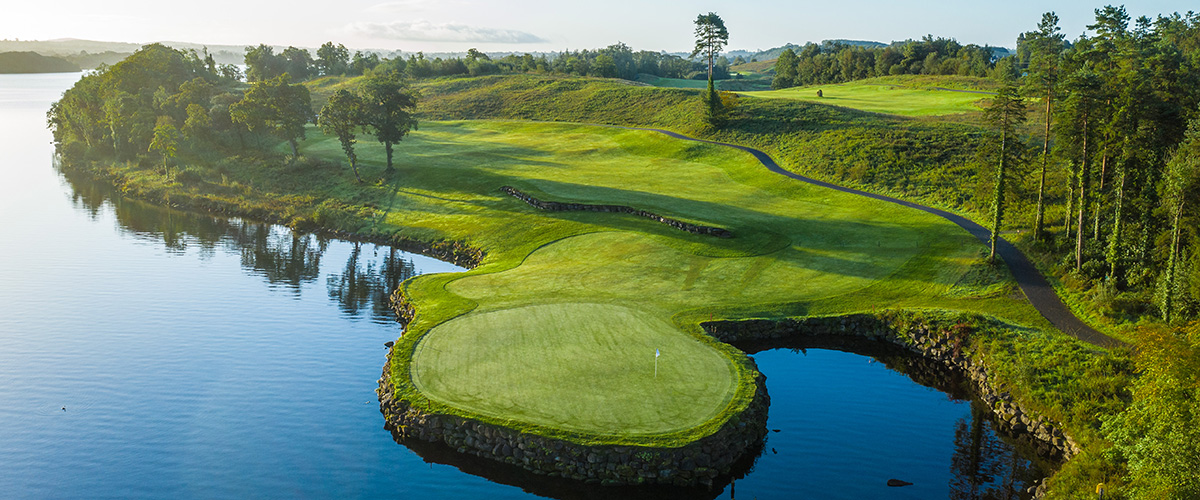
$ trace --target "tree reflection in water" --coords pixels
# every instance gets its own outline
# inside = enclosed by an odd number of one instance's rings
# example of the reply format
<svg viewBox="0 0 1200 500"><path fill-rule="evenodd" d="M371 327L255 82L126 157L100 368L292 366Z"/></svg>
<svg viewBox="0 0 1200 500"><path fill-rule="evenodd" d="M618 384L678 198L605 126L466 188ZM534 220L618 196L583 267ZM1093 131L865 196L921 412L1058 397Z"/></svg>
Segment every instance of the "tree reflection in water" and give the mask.
<svg viewBox="0 0 1200 500"><path fill-rule="evenodd" d="M282 226L171 209L121 197L109 186L65 171L61 172L72 188L72 203L97 220L105 210L111 210L120 225L120 230L136 238L161 244L168 252L179 254L194 250L204 257L222 249L240 256L241 266L249 273L263 278L271 285L299 295L305 284L316 281L322 276L320 264L334 240L319 235L298 233ZM327 293L345 315L357 317L367 314L374 322L394 322L388 295L403 281L417 274L414 262L397 249L371 244L345 242L353 246L342 272L326 276Z"/></svg>
<svg viewBox="0 0 1200 500"><path fill-rule="evenodd" d="M1036 466L1029 460L1021 457L1011 445L1004 442L996 433L986 412L978 403L973 403L969 418L958 419L955 428L955 448L951 463L952 479L950 483L950 499L955 500L1013 500L1021 498L1022 488L1043 475L1036 470Z"/></svg>
<svg viewBox="0 0 1200 500"><path fill-rule="evenodd" d="M365 310L369 310L374 319L392 318L389 297L391 291L396 289L400 283L416 274L416 270L412 261L400 257L401 253L389 247L384 250L386 254L382 260L362 258L363 245L356 242L341 274L327 276L327 287L330 298L338 304L343 313L353 316L358 316ZM373 247L377 253L380 247Z"/></svg>

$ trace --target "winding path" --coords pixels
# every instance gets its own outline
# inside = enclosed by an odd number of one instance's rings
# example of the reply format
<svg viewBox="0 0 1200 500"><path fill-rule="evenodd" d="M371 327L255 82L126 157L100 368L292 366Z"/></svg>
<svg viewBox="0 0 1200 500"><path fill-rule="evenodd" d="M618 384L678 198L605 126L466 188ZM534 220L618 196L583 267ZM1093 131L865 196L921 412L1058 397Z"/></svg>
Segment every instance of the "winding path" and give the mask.
<svg viewBox="0 0 1200 500"><path fill-rule="evenodd" d="M1022 252L1005 239L1000 238L997 243L997 252L1007 265L1022 291L1033 306L1054 326L1068 335L1097 346L1108 348L1119 346L1123 343L1090 327L1073 314L1060 298L1046 279ZM750 153L770 171L797 180L818 186L888 202L923 211L943 218L958 225L986 245L989 241L990 231L982 226L964 217L942 210L899 199L837 185L797 174L783 169L767 154L759 150L744 146L694 138L666 130L640 127L615 127L625 129L658 132L674 138L729 147Z"/></svg>

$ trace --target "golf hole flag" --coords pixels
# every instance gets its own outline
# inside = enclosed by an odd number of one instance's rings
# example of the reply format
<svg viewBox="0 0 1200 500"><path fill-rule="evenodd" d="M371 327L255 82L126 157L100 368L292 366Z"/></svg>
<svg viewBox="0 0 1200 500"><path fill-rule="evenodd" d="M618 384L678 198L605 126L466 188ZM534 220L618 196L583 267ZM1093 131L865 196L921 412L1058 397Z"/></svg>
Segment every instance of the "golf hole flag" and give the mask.
<svg viewBox="0 0 1200 500"><path fill-rule="evenodd" d="M659 350L660 349L656 348L655 355L655 366L654 373L655 379L657 376L657 361L660 354Z"/></svg>

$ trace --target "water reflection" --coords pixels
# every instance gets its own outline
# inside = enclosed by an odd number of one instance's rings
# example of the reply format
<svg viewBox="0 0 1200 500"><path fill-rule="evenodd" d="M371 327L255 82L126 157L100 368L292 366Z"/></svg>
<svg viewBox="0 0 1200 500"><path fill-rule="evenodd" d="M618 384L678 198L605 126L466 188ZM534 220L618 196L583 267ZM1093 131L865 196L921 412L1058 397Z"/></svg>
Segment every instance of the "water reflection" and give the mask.
<svg viewBox="0 0 1200 500"><path fill-rule="evenodd" d="M377 256L363 257L363 245L356 241L341 274L327 276L327 287L330 298L336 302L345 314L355 316L369 310L373 317L388 317L391 313L387 298L391 290L395 290L401 282L417 274L412 260L403 259L395 248L384 248L382 261ZM374 247L374 255L380 252L380 247Z"/></svg>
<svg viewBox="0 0 1200 500"><path fill-rule="evenodd" d="M930 443L911 443L911 448L897 453L890 460L877 458L881 466L897 466L896 478L923 484L895 489L895 494L907 499L908 488L926 487L940 475L944 479L936 496L958 500L1029 499L1026 489L1040 481L1060 465L1051 459L1039 456L1035 447L1025 440L1004 435L999 432L986 405L978 400L968 377L962 372L897 348L887 343L835 336L812 336L784 346L774 343L745 343L736 346L750 353L766 353L790 350L796 357L830 350L870 357L869 362L884 366L888 371L901 374L918 385L938 390L947 400L964 409L952 424L952 446L940 448L950 457L938 461L949 465L947 473L923 475L916 465L925 451L917 448L929 446L938 434L951 434L932 428L919 430L918 434L929 437ZM877 417L867 423L900 425L906 399L884 391L880 394L863 397ZM889 444L880 438L902 430L884 428L858 432L859 443L849 442L848 446L868 450L863 454L882 457L897 450L884 449ZM779 381L777 375L784 375L778 365L781 356L776 355L774 363L764 361L761 354L756 356L761 368L768 377L768 389L774 391L782 385L791 385L794 380ZM784 429L784 434L769 433L765 459L772 459L775 449L785 454L784 446L796 446L786 434L800 429ZM780 407L789 403L773 391L771 413L772 421L779 411L813 411L811 407L799 409ZM847 391L859 392L869 388L825 379L817 382L847 386L830 392L844 391L840 397L853 398ZM848 415L845 422L829 426L839 435L851 435L843 428L858 425L859 415ZM881 474L863 467L854 474ZM891 477L880 476L862 480L883 482ZM769 426L776 428L786 424L769 422ZM802 357L788 362L801 363L805 361ZM763 472L773 466L764 463ZM853 436L841 439L853 442ZM855 498L852 493L841 498Z"/></svg>
<svg viewBox="0 0 1200 500"><path fill-rule="evenodd" d="M202 259L221 249L239 255L242 268L249 274L261 277L274 288L285 290L298 296L307 284L320 280L322 260L334 240L320 235L298 233L281 226L171 209L121 197L110 187L66 170L59 170L70 186L72 203L94 220L99 220L110 210L124 233L144 241L153 241L172 254L198 253ZM417 274L416 266L407 253L392 248L354 241L340 273L330 273L326 278L326 288L329 297L346 316L367 317L376 322L394 322L388 296L401 282Z"/></svg>
<svg viewBox="0 0 1200 500"><path fill-rule="evenodd" d="M955 426L955 450L952 460L953 479L950 484L950 498L954 500L1012 500L1023 497L1023 492L1032 482L1045 476L1033 462L1020 456L1014 447L1005 442L997 434L985 410L978 404L973 404L969 418L959 419Z"/></svg>

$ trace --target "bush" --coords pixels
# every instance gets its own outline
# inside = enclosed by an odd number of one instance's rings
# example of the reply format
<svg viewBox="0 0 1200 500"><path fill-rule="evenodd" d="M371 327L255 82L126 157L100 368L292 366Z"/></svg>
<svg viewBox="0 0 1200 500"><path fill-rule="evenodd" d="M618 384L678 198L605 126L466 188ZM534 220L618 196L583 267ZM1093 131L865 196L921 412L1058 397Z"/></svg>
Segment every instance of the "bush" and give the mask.
<svg viewBox="0 0 1200 500"><path fill-rule="evenodd" d="M174 181L187 185L195 185L204 182L204 178L201 171L196 167L186 167L176 172L174 176Z"/></svg>

